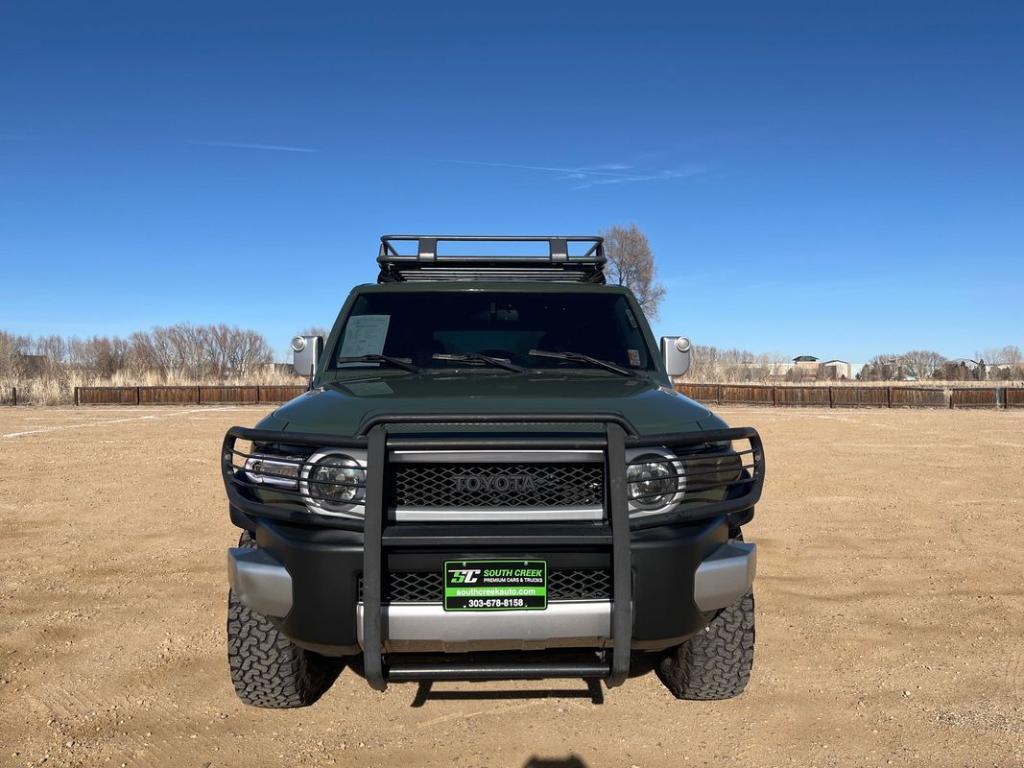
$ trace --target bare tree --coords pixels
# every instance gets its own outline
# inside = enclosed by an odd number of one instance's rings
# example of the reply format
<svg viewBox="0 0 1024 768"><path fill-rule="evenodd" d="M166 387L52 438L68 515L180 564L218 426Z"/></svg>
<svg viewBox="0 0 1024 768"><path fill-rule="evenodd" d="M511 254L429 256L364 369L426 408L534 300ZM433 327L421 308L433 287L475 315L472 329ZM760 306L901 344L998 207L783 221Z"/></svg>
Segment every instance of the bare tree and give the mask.
<svg viewBox="0 0 1024 768"><path fill-rule="evenodd" d="M80 380L109 381L128 374L137 381L155 375L158 380L182 384L234 378L249 381L262 379L274 356L265 338L256 331L225 325L196 325L181 323L171 326L154 328L148 332L136 332L127 337L64 338L56 335L33 338L0 331L0 380L29 380L31 385L58 390L63 393L54 398L70 398L72 379Z"/></svg>
<svg viewBox="0 0 1024 768"><path fill-rule="evenodd" d="M941 369L946 360L944 356L937 352L929 350L912 350L898 357L906 374L921 380L931 378Z"/></svg>
<svg viewBox="0 0 1024 768"><path fill-rule="evenodd" d="M202 368L205 376L214 379L224 379L230 367L229 356L232 339L230 329L224 324L219 325L201 326L197 331L202 349L203 359Z"/></svg>
<svg viewBox="0 0 1024 768"><path fill-rule="evenodd" d="M140 332L137 336L140 342L145 338L145 351L152 369L166 376L178 367L179 361L177 356L175 340L169 327L157 327L147 334Z"/></svg>
<svg viewBox="0 0 1024 768"><path fill-rule="evenodd" d="M12 334L0 330L0 376L13 377L20 375L22 366L22 359L30 347L31 341L29 337Z"/></svg>
<svg viewBox="0 0 1024 768"><path fill-rule="evenodd" d="M1002 348L1000 358L1000 362L1008 364L1012 369L1020 369L1024 360L1020 347L1013 345L1009 345Z"/></svg>
<svg viewBox="0 0 1024 768"><path fill-rule="evenodd" d="M67 343L67 356L70 363L80 370L103 377L109 377L125 368L130 354L130 341L119 337L103 337L95 336L87 339L72 338Z"/></svg>
<svg viewBox="0 0 1024 768"><path fill-rule="evenodd" d="M1022 366L1022 351L1017 345L1008 345L1000 348L989 348L975 354L976 359L986 361L990 367L995 366L994 370L998 372L1000 378L1010 379L1018 375L1024 375L1024 366Z"/></svg>
<svg viewBox="0 0 1024 768"><path fill-rule="evenodd" d="M1002 362L1002 349L997 347L991 347L979 351L975 350L974 357L975 360L984 360L990 363L998 363Z"/></svg>
<svg viewBox="0 0 1024 768"><path fill-rule="evenodd" d="M1002 348L1000 360L1004 365L1001 374L1001 378L1009 380L1009 379L1024 378L1024 357L1019 347L1015 345L1009 345Z"/></svg>
<svg viewBox="0 0 1024 768"><path fill-rule="evenodd" d="M68 341L59 335L50 335L36 338L33 342L32 346L35 354L45 357L47 368L51 370L65 363L68 355Z"/></svg>
<svg viewBox="0 0 1024 768"><path fill-rule="evenodd" d="M154 370L162 376L179 375L188 380L220 379L251 374L255 369L272 361L272 353L266 339L257 332L223 324L198 326L183 323L175 325L155 328L148 332L136 332L127 340L118 339L110 340L117 353L118 370L130 370L136 374ZM107 368L98 364L91 341L78 343L74 357L81 361L82 367L102 374Z"/></svg>
<svg viewBox="0 0 1024 768"><path fill-rule="evenodd" d="M946 381L970 381L973 377L973 372L968 367L965 360L948 361L943 364L940 371L936 376Z"/></svg>
<svg viewBox="0 0 1024 768"><path fill-rule="evenodd" d="M177 345L177 353L181 362L181 366L190 378L198 380L207 376L215 375L209 352L210 346L208 329L201 327L193 326L189 324L178 324L172 327L172 335Z"/></svg>
<svg viewBox="0 0 1024 768"><path fill-rule="evenodd" d="M720 349L714 346L694 345L693 364L685 379L697 383L734 383L767 382L781 378L788 366L787 359L779 353L755 354L747 350L737 349Z"/></svg>
<svg viewBox="0 0 1024 768"><path fill-rule="evenodd" d="M719 351L717 347L693 344L692 365L685 377L686 380L701 383L705 383L718 381Z"/></svg>
<svg viewBox="0 0 1024 768"><path fill-rule="evenodd" d="M259 367L269 365L274 359L269 345L264 337L255 331L232 328L230 332L230 353L228 357L231 375L244 376L252 373Z"/></svg>
<svg viewBox="0 0 1024 768"><path fill-rule="evenodd" d="M628 288L633 292L646 315L651 318L657 318L659 305L665 293L664 287L656 281L656 273L653 253L646 237L634 223L627 227L613 226L603 232L605 253L609 263L609 275L610 281Z"/></svg>
<svg viewBox="0 0 1024 768"><path fill-rule="evenodd" d="M860 373L860 379L866 381L886 381L899 379L904 375L902 359L900 355L890 353L877 355L867 362Z"/></svg>
<svg viewBox="0 0 1024 768"><path fill-rule="evenodd" d="M140 375L148 371L159 371L161 367L158 360L158 356L150 333L142 332L133 332L129 338L130 350L127 362L127 368L136 375Z"/></svg>

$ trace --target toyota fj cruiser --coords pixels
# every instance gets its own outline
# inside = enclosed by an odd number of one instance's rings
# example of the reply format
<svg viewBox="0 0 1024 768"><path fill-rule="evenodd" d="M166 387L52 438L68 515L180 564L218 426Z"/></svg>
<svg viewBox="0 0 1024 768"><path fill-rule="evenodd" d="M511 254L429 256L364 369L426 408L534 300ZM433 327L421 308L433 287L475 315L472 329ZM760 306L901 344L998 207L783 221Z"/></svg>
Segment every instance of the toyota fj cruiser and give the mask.
<svg viewBox="0 0 1024 768"><path fill-rule="evenodd" d="M672 390L672 379L690 367L689 341L680 337L661 338L660 350L631 291L605 284L603 242L599 237L482 237L386 236L381 239L378 284L353 288L328 338L300 337L293 341L296 369L310 376L310 390L265 417L255 429L231 427L223 442L222 467L232 522L243 530L238 548L229 549L228 658L235 691L246 704L278 708L309 705L328 689L345 662L380 691L391 681L580 678L616 686L630 676L654 670L677 699L724 699L741 693L748 682L753 658L755 545L743 541L741 527L752 519L765 477L761 440L752 428L730 428L709 410ZM500 247L517 255L479 254Z"/></svg>

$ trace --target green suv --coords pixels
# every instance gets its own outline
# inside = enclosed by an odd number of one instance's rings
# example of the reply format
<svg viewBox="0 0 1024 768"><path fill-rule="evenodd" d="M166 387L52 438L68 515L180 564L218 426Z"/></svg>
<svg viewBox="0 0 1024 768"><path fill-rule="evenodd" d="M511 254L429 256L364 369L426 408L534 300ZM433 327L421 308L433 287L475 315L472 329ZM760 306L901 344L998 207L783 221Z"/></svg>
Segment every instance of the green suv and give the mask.
<svg viewBox="0 0 1024 768"><path fill-rule="evenodd" d="M229 549L228 658L235 691L246 704L277 708L310 705L325 692L346 663L378 691L390 681L580 678L616 686L632 675L655 671L674 696L683 699L723 699L743 692L753 662L755 545L743 541L742 526L751 520L763 486L764 460L760 439L752 428L730 428L706 408L674 391L671 379L690 368L690 344L682 337L655 339L635 298L625 287L605 285L603 242L597 237L382 236L379 284L354 287L328 337L295 338L295 368L309 378L309 390L264 418L255 428L232 427L223 442L222 465L231 519L243 531L238 547ZM517 255L478 255L499 247Z"/></svg>

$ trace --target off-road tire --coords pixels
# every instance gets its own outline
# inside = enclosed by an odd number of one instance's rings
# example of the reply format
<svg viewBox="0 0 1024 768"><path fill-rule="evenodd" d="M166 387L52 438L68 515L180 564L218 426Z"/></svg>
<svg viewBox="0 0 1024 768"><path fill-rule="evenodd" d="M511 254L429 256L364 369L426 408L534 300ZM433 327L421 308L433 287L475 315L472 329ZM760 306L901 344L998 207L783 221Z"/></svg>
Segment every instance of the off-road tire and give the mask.
<svg viewBox="0 0 1024 768"><path fill-rule="evenodd" d="M671 650L661 661L657 669L657 675L676 699L692 700L720 700L734 697L742 693L749 680L753 662L755 638L754 599L752 591L732 605L722 610L708 626L684 643Z"/></svg>
<svg viewBox="0 0 1024 768"><path fill-rule="evenodd" d="M228 659L231 678L237 695L244 703L258 707L280 709L308 706L318 700L331 686L341 669L341 659L326 657L298 647L275 628L268 618L242 604L229 589L227 625ZM244 532L239 542L239 547L252 548L257 545L249 532Z"/></svg>

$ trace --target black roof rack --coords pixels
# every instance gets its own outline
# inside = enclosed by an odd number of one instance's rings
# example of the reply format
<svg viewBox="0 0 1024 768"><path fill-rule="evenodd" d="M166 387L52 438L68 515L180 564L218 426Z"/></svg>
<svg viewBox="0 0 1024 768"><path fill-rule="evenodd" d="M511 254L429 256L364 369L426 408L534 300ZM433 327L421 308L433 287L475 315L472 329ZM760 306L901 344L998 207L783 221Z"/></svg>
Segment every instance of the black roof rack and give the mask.
<svg viewBox="0 0 1024 768"><path fill-rule="evenodd" d="M378 260L380 268L378 283L396 282L465 281L528 281L605 283L603 237L586 235L526 236L412 235L383 235ZM438 255L438 242L477 242L482 243L505 242L535 242L548 244L547 254L529 255ZM416 255L404 255L398 252L395 242L417 242ZM587 243L591 246L581 255L569 255L569 243Z"/></svg>

